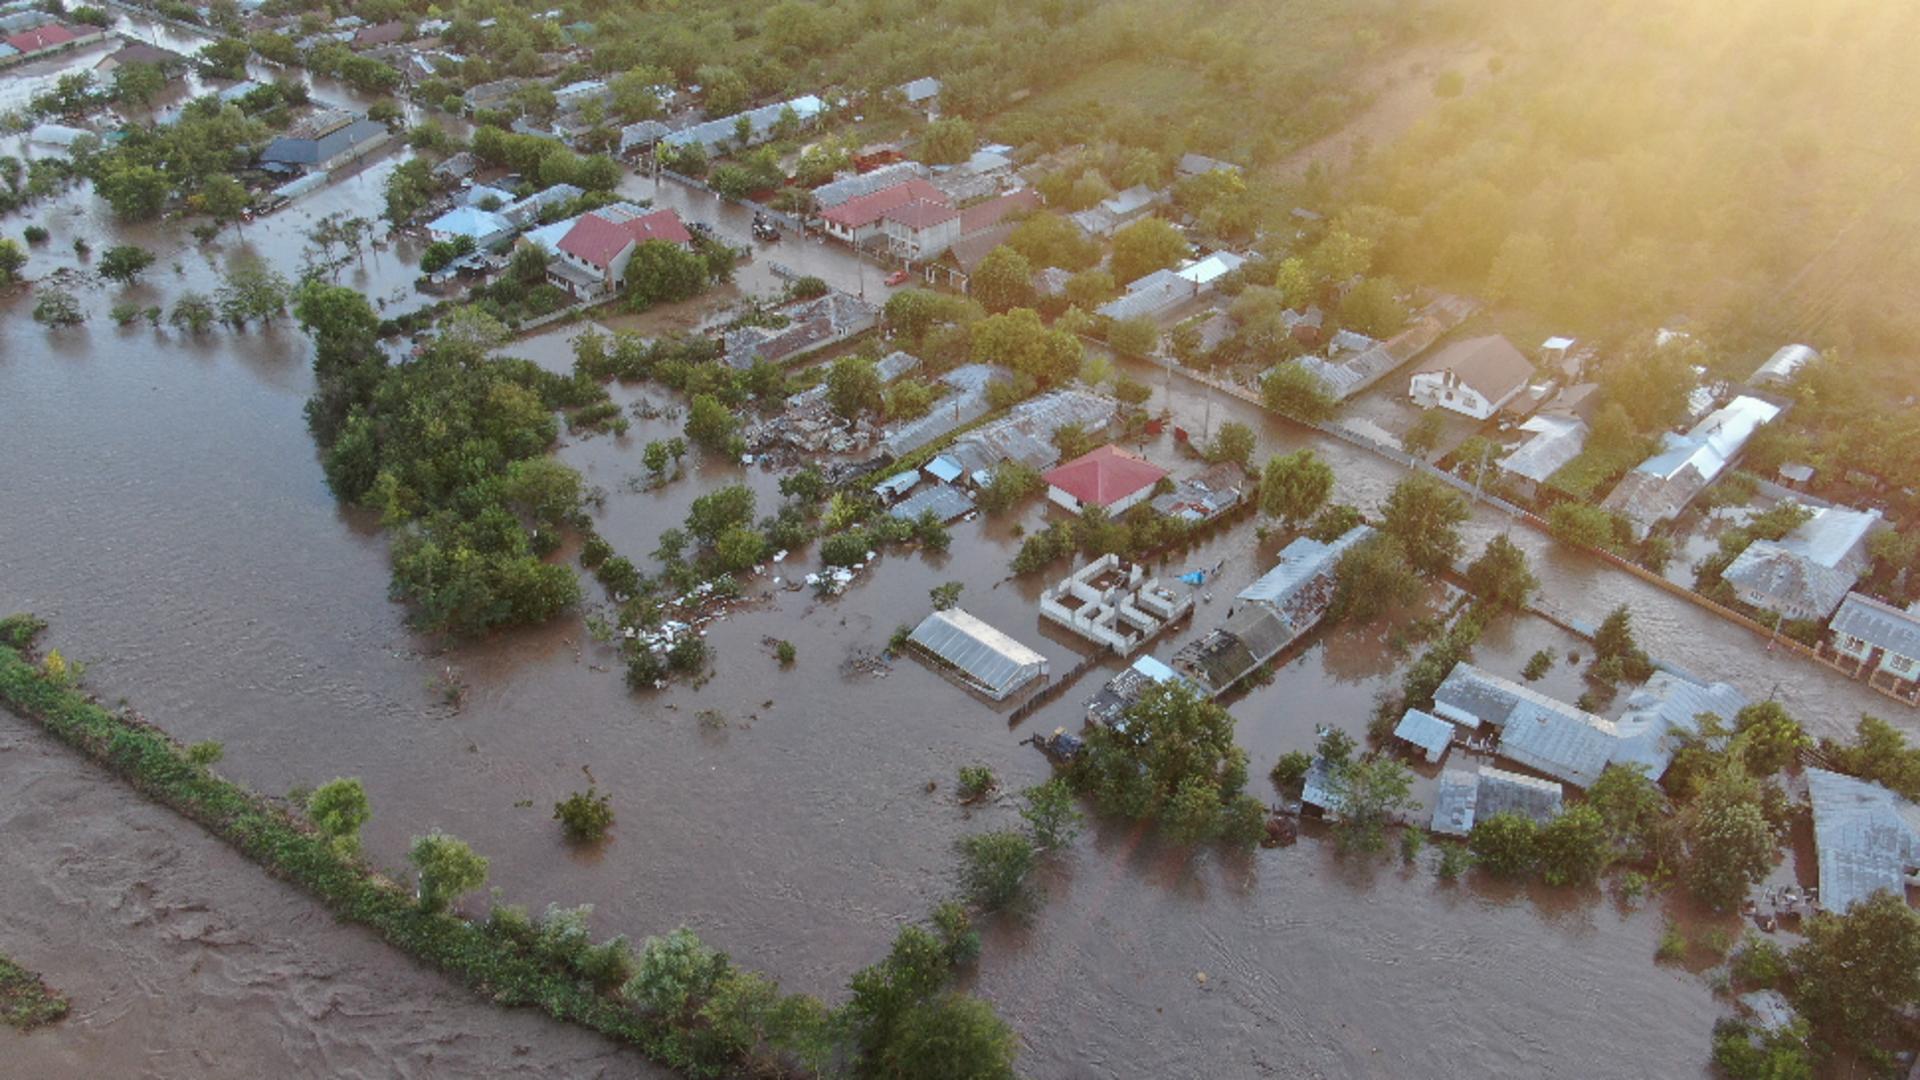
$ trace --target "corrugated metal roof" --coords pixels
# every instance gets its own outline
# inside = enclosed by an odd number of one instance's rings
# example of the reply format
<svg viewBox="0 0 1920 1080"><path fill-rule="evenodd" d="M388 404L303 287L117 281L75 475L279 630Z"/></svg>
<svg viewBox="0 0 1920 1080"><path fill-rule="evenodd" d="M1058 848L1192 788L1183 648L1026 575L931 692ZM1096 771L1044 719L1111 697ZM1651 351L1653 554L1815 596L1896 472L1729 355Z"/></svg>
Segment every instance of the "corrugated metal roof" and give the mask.
<svg viewBox="0 0 1920 1080"><path fill-rule="evenodd" d="M1789 344L1779 349L1756 369L1750 381L1757 384L1767 382L1782 384L1791 382L1799 369L1807 363L1819 358L1819 353L1809 346L1802 344Z"/></svg>
<svg viewBox="0 0 1920 1080"><path fill-rule="evenodd" d="M1548 822L1560 812L1563 802L1562 786L1555 782L1499 769L1491 766L1481 766L1478 771L1479 779L1475 811L1476 821L1501 813L1516 813L1540 823Z"/></svg>
<svg viewBox="0 0 1920 1080"><path fill-rule="evenodd" d="M896 426L887 433L881 443L881 450L897 458L911 452L984 415L991 410L985 390L992 379L1007 377L1005 370L982 364L965 365L947 373L941 380L954 388L952 392L935 402L932 411L925 416Z"/></svg>
<svg viewBox="0 0 1920 1080"><path fill-rule="evenodd" d="M1658 780L1666 771L1683 738L1699 733L1699 715L1709 713L1729 722L1750 702L1742 693L1727 683L1700 684L1670 671L1658 671L1643 685L1635 689L1626 701L1623 714L1614 725L1619 738L1611 763L1641 765L1650 779Z"/></svg>
<svg viewBox="0 0 1920 1080"><path fill-rule="evenodd" d="M1920 617L1860 593L1849 593L1829 624L1832 630L1858 638L1886 651L1912 659L1920 659Z"/></svg>
<svg viewBox="0 0 1920 1080"><path fill-rule="evenodd" d="M785 109L791 108L801 121L805 123L825 111L825 103L815 95L805 95L786 102L769 105L726 117L707 121L667 135L661 141L671 146L678 147L698 142L710 151L734 139L739 118L744 115L749 121L753 141L764 139L778 121Z"/></svg>
<svg viewBox="0 0 1920 1080"><path fill-rule="evenodd" d="M916 520L925 512L931 510L944 522L954 520L973 510L974 502L966 493L948 483L937 483L915 493L891 508L889 512L892 516L905 520Z"/></svg>
<svg viewBox="0 0 1920 1080"><path fill-rule="evenodd" d="M917 645L957 669L989 696L999 700L1046 672L1047 662L1044 656L960 608L933 611L911 632L910 639Z"/></svg>
<svg viewBox="0 0 1920 1080"><path fill-rule="evenodd" d="M1428 763L1437 763L1443 759L1451 745L1455 729L1453 725L1426 712L1415 709L1408 709L1393 731L1394 736L1422 750Z"/></svg>
<svg viewBox="0 0 1920 1080"><path fill-rule="evenodd" d="M1372 533L1371 526L1357 525L1331 543L1323 543L1304 536L1295 539L1280 552L1276 566L1236 594L1236 600L1286 607L1304 589L1318 579L1331 574L1334 566L1345 551Z"/></svg>
<svg viewBox="0 0 1920 1080"><path fill-rule="evenodd" d="M1883 889L1904 900L1907 874L1920 864L1920 808L1881 785L1824 769L1810 768L1806 772L1812 809L1820 878L1820 903L1826 910L1843 913L1855 903Z"/></svg>
<svg viewBox="0 0 1920 1080"><path fill-rule="evenodd" d="M1458 711L1501 729L1500 754L1525 766L1584 788L1593 784L1610 760L1619 740L1617 730L1609 721L1463 662L1457 665L1434 694L1435 711L1446 717Z"/></svg>
<svg viewBox="0 0 1920 1080"><path fill-rule="evenodd" d="M1588 426L1578 419L1549 415L1537 415L1525 421L1519 428L1536 433L1512 453L1497 463L1498 469L1537 483L1546 481L1552 474L1571 461L1581 452L1588 434Z"/></svg>

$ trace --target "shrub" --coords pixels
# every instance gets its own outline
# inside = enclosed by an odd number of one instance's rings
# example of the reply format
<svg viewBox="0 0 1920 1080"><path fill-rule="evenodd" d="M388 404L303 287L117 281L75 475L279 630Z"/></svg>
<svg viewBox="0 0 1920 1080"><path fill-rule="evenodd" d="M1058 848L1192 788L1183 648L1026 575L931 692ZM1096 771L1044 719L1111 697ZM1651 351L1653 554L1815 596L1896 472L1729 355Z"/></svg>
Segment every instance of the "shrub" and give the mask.
<svg viewBox="0 0 1920 1080"><path fill-rule="evenodd" d="M309 817L328 839L336 851L344 855L350 855L358 851L360 829L370 817L370 805L363 786L357 778L337 778L318 787L309 797L306 804Z"/></svg>
<svg viewBox="0 0 1920 1080"><path fill-rule="evenodd" d="M1474 859L1469 848L1459 843L1450 842L1438 845L1442 856L1437 865L1437 873L1444 880L1453 880L1472 867Z"/></svg>
<svg viewBox="0 0 1920 1080"><path fill-rule="evenodd" d="M820 546L821 557L826 565L840 567L857 565L865 561L867 552L871 549L869 536L863 529L853 529L827 538Z"/></svg>
<svg viewBox="0 0 1920 1080"><path fill-rule="evenodd" d="M23 229L22 236L30 244L38 244L47 241L50 235L47 229L38 225L28 225Z"/></svg>
<svg viewBox="0 0 1920 1080"><path fill-rule="evenodd" d="M553 818L561 822L568 838L575 842L591 842L600 840L614 823L615 815L610 805L610 796L598 793L591 785L585 792L572 792L566 799L555 804Z"/></svg>
<svg viewBox="0 0 1920 1080"><path fill-rule="evenodd" d="M1052 850L1070 845L1077 835L1084 818L1067 783L1062 779L1057 778L1029 788L1022 793L1024 804L1020 815L1027 822L1035 843L1041 850Z"/></svg>
<svg viewBox="0 0 1920 1080"><path fill-rule="evenodd" d="M1676 963L1685 959L1687 951L1687 943L1684 936L1676 925L1670 922L1664 925L1656 951L1656 960Z"/></svg>
<svg viewBox="0 0 1920 1080"><path fill-rule="evenodd" d="M1301 790L1305 776L1311 766L1311 756L1302 751L1294 750L1286 753L1277 761L1270 773L1273 783L1284 792L1296 793Z"/></svg>
<svg viewBox="0 0 1920 1080"><path fill-rule="evenodd" d="M1527 681L1534 681L1544 676L1552 667L1556 659L1556 655L1553 649L1542 649L1535 652L1529 659L1522 672L1523 678Z"/></svg>
<svg viewBox="0 0 1920 1080"><path fill-rule="evenodd" d="M22 613L0 618L0 644L24 653L31 650L40 633L44 631L48 624L43 620L33 615Z"/></svg>
<svg viewBox="0 0 1920 1080"><path fill-rule="evenodd" d="M786 667L792 666L796 660L797 650L791 641L783 640L776 643L776 655L781 666Z"/></svg>
<svg viewBox="0 0 1920 1080"><path fill-rule="evenodd" d="M677 1017L706 997L716 981L728 968L727 958L703 944L692 930L682 926L663 937L649 937L643 943L635 974L622 986L621 993L628 1000L639 1007L669 1018Z"/></svg>
<svg viewBox="0 0 1920 1080"><path fill-rule="evenodd" d="M486 858L475 853L465 842L437 830L427 835L414 838L408 857L417 870L419 903L422 909L429 912L443 911L454 900L484 883L489 864Z"/></svg>
<svg viewBox="0 0 1920 1080"><path fill-rule="evenodd" d="M705 666L708 656L708 650L704 640L689 633L675 641L667 651L667 665L672 671L682 674L691 674L699 672Z"/></svg>
<svg viewBox="0 0 1920 1080"><path fill-rule="evenodd" d="M968 800L976 799L984 795L996 785L996 778L991 769L983 765L975 764L960 767L958 771L958 786L960 794Z"/></svg>
<svg viewBox="0 0 1920 1080"><path fill-rule="evenodd" d="M207 740L188 745L186 753L187 760L196 767L207 768L220 761L224 755L224 744L216 740Z"/></svg>
<svg viewBox="0 0 1920 1080"><path fill-rule="evenodd" d="M1536 860L1536 841L1537 827L1531 819L1508 811L1476 821L1469 838L1469 846L1478 863L1494 874L1507 877L1518 877L1532 869Z"/></svg>
<svg viewBox="0 0 1920 1080"><path fill-rule="evenodd" d="M1035 860L1035 849L1031 839L1018 832L1005 830L968 836L959 843L963 859L960 874L963 891L979 906L990 911L1014 907L1028 899L1026 880Z"/></svg>

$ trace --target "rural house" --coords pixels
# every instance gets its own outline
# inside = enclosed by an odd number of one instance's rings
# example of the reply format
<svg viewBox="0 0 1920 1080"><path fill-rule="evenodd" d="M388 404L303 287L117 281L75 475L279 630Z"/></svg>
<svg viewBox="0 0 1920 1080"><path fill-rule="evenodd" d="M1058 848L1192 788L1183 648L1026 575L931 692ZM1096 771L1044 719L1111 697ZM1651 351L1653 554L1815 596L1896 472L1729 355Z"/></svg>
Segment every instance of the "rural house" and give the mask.
<svg viewBox="0 0 1920 1080"><path fill-rule="evenodd" d="M1601 504L1603 508L1623 515L1631 523L1636 539L1644 540L1654 526L1678 515L1736 459L1756 430L1780 414L1780 406L1743 394L1701 420L1686 436L1663 435L1663 449L1628 473Z"/></svg>
<svg viewBox="0 0 1920 1080"><path fill-rule="evenodd" d="M594 299L616 290L622 283L628 263L641 243L660 241L684 247L691 244L692 236L673 210L642 211L627 204L614 204L577 216L553 246L553 258L548 267L548 280L578 299Z"/></svg>
<svg viewBox="0 0 1920 1080"><path fill-rule="evenodd" d="M929 182L915 177L867 194L855 196L818 214L823 228L829 236L857 247L884 234L883 218L891 211L895 211L912 203L922 202L944 207L947 198Z"/></svg>
<svg viewBox="0 0 1920 1080"><path fill-rule="evenodd" d="M1879 512L1825 507L1780 540L1754 540L1721 574L1740 601L1791 619L1824 621L1833 614L1871 562L1866 546L1869 534L1881 521Z"/></svg>
<svg viewBox="0 0 1920 1080"><path fill-rule="evenodd" d="M1049 500L1076 515L1091 506L1097 506L1116 516L1147 499L1158 482L1167 475L1166 471L1129 452L1106 444L1048 471L1043 478L1049 486Z"/></svg>
<svg viewBox="0 0 1920 1080"><path fill-rule="evenodd" d="M1865 676L1873 687L1910 705L1920 704L1920 616L1859 593L1848 593L1829 624L1830 636L1820 655L1830 664L1857 678Z"/></svg>
<svg viewBox="0 0 1920 1080"><path fill-rule="evenodd" d="M1491 335L1455 342L1442 349L1412 373L1409 392L1415 404L1425 408L1440 407L1484 422L1522 391L1535 372L1530 361L1502 335Z"/></svg>

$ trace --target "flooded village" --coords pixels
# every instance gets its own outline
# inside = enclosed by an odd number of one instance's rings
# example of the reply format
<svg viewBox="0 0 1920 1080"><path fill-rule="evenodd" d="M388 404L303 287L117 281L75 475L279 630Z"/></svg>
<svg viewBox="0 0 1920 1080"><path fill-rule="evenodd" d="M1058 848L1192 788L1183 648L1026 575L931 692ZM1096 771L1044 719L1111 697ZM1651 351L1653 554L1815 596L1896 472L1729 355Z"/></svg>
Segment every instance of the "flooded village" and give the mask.
<svg viewBox="0 0 1920 1080"><path fill-rule="evenodd" d="M764 85L708 63L691 79L660 41L623 53L608 19L586 9L316 10L268 5L0 5L0 206L0 497L0 632L0 959L66 1001L64 1019L0 1028L0 1050L21 1074L958 1076L1905 1075L1916 1044L1900 968L1919 946L1920 589L1910 460L1868 460L1837 436L1865 352L1850 339L1742 336L1666 314L1602 333L1452 275L1389 273L1390 234L1324 186L1280 180L1226 143L1135 148L1098 123L1046 138L969 103L966 81L920 73ZM942 959L908 1003L876 1004L875 979L904 986L917 932ZM1871 422L1884 441L1914 434L1912 397L1892 383ZM206 808L228 798L283 832L270 844ZM162 777L105 733L159 740ZM450 886L441 840L484 859Z"/></svg>

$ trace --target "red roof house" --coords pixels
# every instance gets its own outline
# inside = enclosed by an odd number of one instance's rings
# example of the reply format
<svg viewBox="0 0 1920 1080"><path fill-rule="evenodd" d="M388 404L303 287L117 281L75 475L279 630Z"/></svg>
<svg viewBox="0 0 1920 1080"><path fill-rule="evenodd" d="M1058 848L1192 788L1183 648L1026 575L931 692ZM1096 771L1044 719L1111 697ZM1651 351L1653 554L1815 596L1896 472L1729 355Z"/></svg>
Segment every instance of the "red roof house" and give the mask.
<svg viewBox="0 0 1920 1080"><path fill-rule="evenodd" d="M1076 514L1088 506L1099 506L1113 514L1118 514L1145 500L1159 481L1168 475L1166 471L1129 452L1110 445L1104 445L1043 474L1049 486L1049 500Z"/></svg>
<svg viewBox="0 0 1920 1080"><path fill-rule="evenodd" d="M556 244L557 258L549 269L549 279L582 299L613 289L621 280L634 251L642 242L659 241L685 246L692 242L692 235L670 208L637 215L614 206L580 215Z"/></svg>
<svg viewBox="0 0 1920 1080"><path fill-rule="evenodd" d="M1037 210L1041 206L1038 194L1032 189L1024 189L992 198L968 208L961 213L961 236L970 236L1001 224L1003 220L1015 213Z"/></svg>
<svg viewBox="0 0 1920 1080"><path fill-rule="evenodd" d="M68 44L77 40L78 36L75 32L60 24L49 24L19 33L5 39L6 43L24 56Z"/></svg>
<svg viewBox="0 0 1920 1080"><path fill-rule="evenodd" d="M858 242L872 235L888 212L915 202L925 202L945 206L949 201L944 193L923 179L913 178L873 193L852 198L822 213L820 217L827 232L849 242Z"/></svg>

